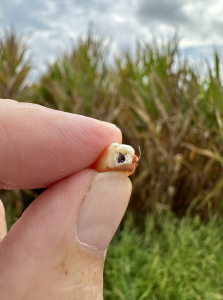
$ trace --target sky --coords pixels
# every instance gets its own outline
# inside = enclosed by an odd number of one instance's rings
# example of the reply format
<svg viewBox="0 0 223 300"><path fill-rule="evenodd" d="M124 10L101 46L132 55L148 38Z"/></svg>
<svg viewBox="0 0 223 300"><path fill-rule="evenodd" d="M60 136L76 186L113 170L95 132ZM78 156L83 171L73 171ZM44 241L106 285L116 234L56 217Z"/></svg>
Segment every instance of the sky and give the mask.
<svg viewBox="0 0 223 300"><path fill-rule="evenodd" d="M92 23L94 28L107 38L111 45L111 53L120 53L125 50L134 51L135 42L137 39L143 41L151 41L154 37L158 39L167 40L177 32L181 38L180 47L183 55L188 55L194 60L206 58L211 59L214 46L221 53L223 49L223 4L221 0L186 0L182 1L178 0L122 0L118 1L110 0L0 0L0 31L13 25L17 32L24 34L28 37L29 55L33 58L33 62L37 72L42 71L46 61L53 61L58 54L63 49L67 49L71 39L76 39L79 35L86 36L89 24Z"/></svg>

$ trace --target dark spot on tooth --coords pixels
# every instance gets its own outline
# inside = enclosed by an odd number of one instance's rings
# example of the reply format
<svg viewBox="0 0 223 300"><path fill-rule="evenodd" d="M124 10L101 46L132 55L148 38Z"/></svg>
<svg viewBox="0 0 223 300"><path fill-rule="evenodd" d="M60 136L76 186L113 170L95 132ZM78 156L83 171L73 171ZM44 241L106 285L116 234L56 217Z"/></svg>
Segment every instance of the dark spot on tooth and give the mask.
<svg viewBox="0 0 223 300"><path fill-rule="evenodd" d="M118 163L123 163L125 160L125 155L120 153L119 154L119 155L117 159Z"/></svg>

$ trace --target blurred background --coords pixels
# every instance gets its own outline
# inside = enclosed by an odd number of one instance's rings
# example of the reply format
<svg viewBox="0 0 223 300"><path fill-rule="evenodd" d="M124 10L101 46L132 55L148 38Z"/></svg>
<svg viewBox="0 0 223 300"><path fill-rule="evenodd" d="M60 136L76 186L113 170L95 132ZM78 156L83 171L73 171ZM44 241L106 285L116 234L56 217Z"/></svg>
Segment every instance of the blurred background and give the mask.
<svg viewBox="0 0 223 300"><path fill-rule="evenodd" d="M136 149L140 146L142 154L139 166L131 177L133 185L133 192L127 213L109 248L105 269L104 299L223 299L223 275L222 271L223 231L222 217L223 209L223 127L222 123L223 113L222 59L223 41L221 36L223 7L220 1L186 1L182 3L176 0L123 1L116 4L110 1L55 1L0 0L0 98L8 98L23 102L30 102L72 113L80 114L116 124L123 131L123 143L129 144ZM0 190L0 197L3 201L6 209L8 230L31 203L43 190L20 190L10 191Z"/></svg>

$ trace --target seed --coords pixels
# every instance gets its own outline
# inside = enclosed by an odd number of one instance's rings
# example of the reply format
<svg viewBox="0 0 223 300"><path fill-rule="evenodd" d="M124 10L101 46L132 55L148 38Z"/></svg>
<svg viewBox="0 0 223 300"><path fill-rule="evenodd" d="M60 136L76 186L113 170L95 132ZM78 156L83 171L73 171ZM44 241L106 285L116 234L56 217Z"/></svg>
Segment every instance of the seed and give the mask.
<svg viewBox="0 0 223 300"><path fill-rule="evenodd" d="M108 147L104 149L104 150L95 163L94 162L93 168L98 171L101 172L107 172L116 171L121 172L127 175L128 176L132 174L135 170L138 165L139 158L135 155L135 151L131 146L123 144L113 143Z"/></svg>

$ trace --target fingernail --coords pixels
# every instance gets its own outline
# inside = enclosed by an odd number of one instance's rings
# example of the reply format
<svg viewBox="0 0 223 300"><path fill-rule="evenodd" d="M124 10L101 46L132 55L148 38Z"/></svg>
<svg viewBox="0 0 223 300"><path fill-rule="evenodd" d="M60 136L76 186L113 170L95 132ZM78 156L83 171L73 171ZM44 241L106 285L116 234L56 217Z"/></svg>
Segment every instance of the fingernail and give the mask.
<svg viewBox="0 0 223 300"><path fill-rule="evenodd" d="M109 172L105 173L101 173L96 175L93 180L90 189L81 206L77 222L77 236L80 242L95 248L100 251L105 251L108 246L120 223L128 204L131 192L131 183L128 177L122 173L114 172Z"/></svg>

